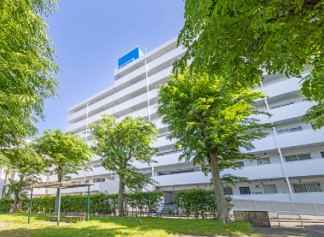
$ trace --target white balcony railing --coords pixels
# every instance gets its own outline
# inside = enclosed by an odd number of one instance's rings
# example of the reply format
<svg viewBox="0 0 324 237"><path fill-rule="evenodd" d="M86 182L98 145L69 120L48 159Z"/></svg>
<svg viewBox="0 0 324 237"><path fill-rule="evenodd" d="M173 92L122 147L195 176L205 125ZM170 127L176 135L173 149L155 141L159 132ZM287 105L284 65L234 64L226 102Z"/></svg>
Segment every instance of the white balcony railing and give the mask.
<svg viewBox="0 0 324 237"><path fill-rule="evenodd" d="M268 164L260 166L256 165L254 166L247 166L240 169L227 169L222 172L224 173L229 173L236 176L245 177L250 180L271 179L276 179L285 177L282 170L282 166L279 162L274 164ZM309 159L311 160L306 160L290 162L285 162L284 165L286 170L287 176L291 178L294 177L312 176L323 175L324 159Z"/></svg>

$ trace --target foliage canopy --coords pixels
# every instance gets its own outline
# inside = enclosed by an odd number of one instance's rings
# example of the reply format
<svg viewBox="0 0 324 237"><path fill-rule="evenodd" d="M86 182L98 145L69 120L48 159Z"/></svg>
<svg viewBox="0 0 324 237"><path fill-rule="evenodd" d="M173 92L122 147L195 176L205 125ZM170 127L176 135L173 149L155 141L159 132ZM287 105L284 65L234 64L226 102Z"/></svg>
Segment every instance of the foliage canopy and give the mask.
<svg viewBox="0 0 324 237"><path fill-rule="evenodd" d="M0 136L0 145L2 147L19 144L20 140L32 135L37 131L33 123L39 118L43 118L43 109L44 99L56 95L56 89L58 84L54 76L58 72L58 68L54 61L55 52L52 46L52 41L48 36L46 32L48 26L42 18L55 10L57 0L0 0L0 33L1 37L0 44L0 121L1 125Z"/></svg>
<svg viewBox="0 0 324 237"><path fill-rule="evenodd" d="M306 116L306 121L312 123L315 129L324 125L324 43L324 33L323 29L324 19L323 11L324 5L323 0L289 0L279 1L275 0L263 1L254 0L244 1L198 0L186 0L185 7L185 22L178 39L178 43L183 45L188 49L183 58L176 63L175 71L184 71L189 61L191 69L197 72L206 72L223 76L240 84L251 87L262 79L263 69L269 74L277 73L300 77L307 64L312 66L310 76L301 79L303 83L301 91L308 100L315 100L319 105L311 109Z"/></svg>
<svg viewBox="0 0 324 237"><path fill-rule="evenodd" d="M33 145L38 153L47 159L49 163L53 166L55 174L57 174L59 182L69 178L68 174L77 174L79 170L88 169L88 162L91 161L92 155L89 145L78 135L73 135L69 133L64 133L60 130L50 131L52 130L48 130L43 132L42 136L34 140Z"/></svg>
<svg viewBox="0 0 324 237"><path fill-rule="evenodd" d="M134 161L150 164L153 155L157 152L156 148L152 147L152 142L156 138L158 131L152 123L140 118L127 117L120 121L113 117L105 115L98 121L90 126L90 130L95 138L93 148L94 152L99 156L102 157L101 162L104 167L109 170L114 171L119 175L119 195L118 199L120 215L124 215L124 208L123 204L124 198L124 190L125 186L131 189L139 190L145 187L145 185L152 182L150 178L141 173L134 165Z"/></svg>
<svg viewBox="0 0 324 237"><path fill-rule="evenodd" d="M168 125L170 132L169 139L176 138L176 148L184 150L179 159L192 160L194 165L200 165L202 169L205 173L212 172L213 182L218 202L218 213L224 223L226 218L221 216L226 212L226 206L219 172L223 169L237 167L236 161L244 159L253 159L254 155L241 152L241 149L251 150L253 147L252 140L263 138L266 134L258 129L269 125L260 125L258 117L253 117L253 115L263 114L255 109L254 104L255 100L262 97L262 93L247 89L237 87L233 87L231 83L223 78L215 75L210 76L206 73L202 74L196 74L192 72L185 71L184 74L173 75L167 83L160 88L160 96L158 114L162 116L162 122Z"/></svg>

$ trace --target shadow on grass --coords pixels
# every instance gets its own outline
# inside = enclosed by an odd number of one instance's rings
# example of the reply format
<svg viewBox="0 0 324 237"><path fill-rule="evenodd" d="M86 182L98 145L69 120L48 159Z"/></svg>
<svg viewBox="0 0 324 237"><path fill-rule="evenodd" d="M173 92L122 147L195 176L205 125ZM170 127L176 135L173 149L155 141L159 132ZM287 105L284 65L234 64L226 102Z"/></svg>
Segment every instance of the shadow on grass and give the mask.
<svg viewBox="0 0 324 237"><path fill-rule="evenodd" d="M7 224L18 223L17 225L13 225L10 229L0 231L0 236L22 236L26 237L33 236L51 237L53 236L58 237L62 236L67 237L90 236L147 236L151 237L156 236L160 237L178 235L204 235L209 236L218 235L235 236L250 235L250 225L246 223L235 222L224 225L215 220L172 219L151 217L138 218L134 217L91 217L90 222L84 222L73 224L65 224L62 221L62 226L58 227L55 226L55 222L50 223L46 221L46 215L33 215L31 225L26 224L27 222L27 215L16 215L19 221L15 222L10 222ZM19 222L25 218L25 220L19 224Z"/></svg>

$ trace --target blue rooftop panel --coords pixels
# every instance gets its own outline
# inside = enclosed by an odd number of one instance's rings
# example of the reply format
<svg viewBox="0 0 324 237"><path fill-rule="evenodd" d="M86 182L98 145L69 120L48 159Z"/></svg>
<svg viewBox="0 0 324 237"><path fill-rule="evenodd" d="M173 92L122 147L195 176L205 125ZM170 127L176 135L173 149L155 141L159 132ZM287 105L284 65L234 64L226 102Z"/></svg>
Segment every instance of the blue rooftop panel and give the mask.
<svg viewBox="0 0 324 237"><path fill-rule="evenodd" d="M137 47L131 51L118 59L118 68L121 68L126 65L137 59L141 56L143 55L143 53L139 47Z"/></svg>

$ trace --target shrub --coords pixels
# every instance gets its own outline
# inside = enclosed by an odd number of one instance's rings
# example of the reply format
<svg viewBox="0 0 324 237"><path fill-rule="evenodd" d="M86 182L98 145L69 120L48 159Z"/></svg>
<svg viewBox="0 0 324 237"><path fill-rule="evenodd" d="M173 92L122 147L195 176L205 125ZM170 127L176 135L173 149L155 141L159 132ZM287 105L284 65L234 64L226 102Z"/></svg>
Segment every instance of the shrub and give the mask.
<svg viewBox="0 0 324 237"><path fill-rule="evenodd" d="M127 207L134 208L141 212L145 212L149 211L152 212L157 211L163 195L163 193L159 192L140 192L136 193L125 194L125 202ZM117 194L91 194L90 197L90 211L93 215L95 213L102 214L116 214L117 202ZM88 195L67 195L62 197L61 204L61 210L69 212L87 212ZM54 212L55 200L55 196L45 196L47 197L33 198L33 207L32 209L33 213L39 213L39 212L48 214ZM22 199L19 207L19 211L24 212L28 212L29 204L29 199ZM2 208L5 210L2 212L9 212L11 207L12 203L12 199L7 199L11 201L7 204L7 208L3 208L6 206L0 204L0 213Z"/></svg>
<svg viewBox="0 0 324 237"><path fill-rule="evenodd" d="M197 218L201 217L202 218L210 217L215 218L217 217L217 204L215 195L214 190L198 189L191 189L189 190L183 190L175 192L175 196L177 207L181 212L183 214L187 216L193 216ZM226 198L228 209L231 207L230 200L232 200L228 197Z"/></svg>
<svg viewBox="0 0 324 237"><path fill-rule="evenodd" d="M12 208L13 200L14 199L8 198L4 198L0 199L0 213L6 213L10 212L11 206Z"/></svg>

